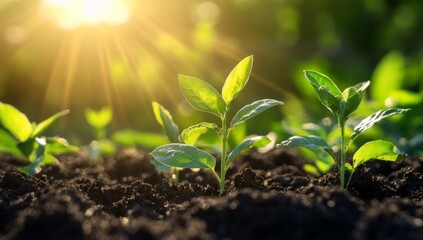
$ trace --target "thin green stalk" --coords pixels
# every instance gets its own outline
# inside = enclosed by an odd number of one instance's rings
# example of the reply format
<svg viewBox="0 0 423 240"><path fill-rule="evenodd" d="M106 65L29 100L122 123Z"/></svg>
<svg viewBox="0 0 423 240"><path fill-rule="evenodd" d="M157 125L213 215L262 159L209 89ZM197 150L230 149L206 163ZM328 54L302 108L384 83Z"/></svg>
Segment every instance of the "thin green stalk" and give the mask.
<svg viewBox="0 0 423 240"><path fill-rule="evenodd" d="M341 189L344 189L345 185L345 165L346 157L345 138L345 124L341 117L338 120L339 125L341 129L341 154L340 169L340 173Z"/></svg>
<svg viewBox="0 0 423 240"><path fill-rule="evenodd" d="M353 171L351 171L347 182L346 188L348 188L349 185L352 178L353 173L355 172Z"/></svg>
<svg viewBox="0 0 423 240"><path fill-rule="evenodd" d="M227 139L228 135L227 122L226 114L224 114L224 116L222 118L222 133L221 131L222 137L222 148L221 161L220 180L220 193L221 195L224 191L225 183L226 167L227 149Z"/></svg>

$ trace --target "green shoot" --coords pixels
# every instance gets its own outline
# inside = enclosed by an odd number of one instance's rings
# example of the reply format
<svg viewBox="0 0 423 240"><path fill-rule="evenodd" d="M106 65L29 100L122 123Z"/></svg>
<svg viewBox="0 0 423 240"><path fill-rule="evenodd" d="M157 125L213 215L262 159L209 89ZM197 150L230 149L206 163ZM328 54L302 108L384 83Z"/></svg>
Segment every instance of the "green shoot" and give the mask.
<svg viewBox="0 0 423 240"><path fill-rule="evenodd" d="M283 102L271 99L259 100L240 109L229 122L229 112L232 102L244 88L249 78L253 62L253 57L249 56L241 61L231 72L227 78L222 89L221 94L214 88L206 82L198 78L183 75L179 75L178 78L180 87L187 101L197 110L213 114L219 118L221 122L220 128L217 124L211 123L203 123L197 124L188 128L182 132L181 137L186 143L175 143L164 145L155 149L154 151L150 153L155 160L167 166L181 168L204 168L209 169L216 178L219 184L220 193L224 193L226 172L236 157L243 151L253 147L262 147L268 144L271 140L264 136L253 137L245 140L237 146L230 152L228 148L228 139L233 128L238 125L258 115L262 112L274 106L282 105ZM188 143L193 143L204 130L207 129L215 132L219 135L221 144L220 175L215 171L216 159L208 153Z"/></svg>
<svg viewBox="0 0 423 240"><path fill-rule="evenodd" d="M5 152L23 158L27 159L31 162L29 166L22 168L21 171L29 175L34 174L39 167L43 165L54 164L58 162L56 158L52 155L68 152L73 152L78 151L78 148L70 145L65 139L57 137L50 138L41 136L41 134L59 118L69 113L69 110L67 110L57 113L38 124L29 121L25 114L24 114L11 105L0 102L0 152Z"/></svg>
<svg viewBox="0 0 423 240"><path fill-rule="evenodd" d="M401 156L396 150L395 146L391 143L384 141L377 141L368 143L362 146L356 153L353 158L353 164L352 166L346 162L346 157L347 151L352 142L362 133L366 130L370 128L376 123L388 117L395 115L402 114L410 110L404 109L393 108L379 111L364 119L355 127L353 132L349 139L345 135L345 125L350 115L357 109L363 98L366 89L370 84L369 80L348 88L341 92L336 84L328 77L316 71L305 71L305 76L312 85L317 93L319 99L324 106L336 117L341 137L341 142L339 147L340 157L340 161L336 161L335 155L333 151L333 147L328 145L324 139L318 136L294 136L283 142L279 145L288 146L299 146L314 150L325 150L333 159L340 172L340 185L343 190L345 187L345 170L351 171L350 179L355 169L360 165L370 160L374 159L394 161L400 160Z"/></svg>
<svg viewBox="0 0 423 240"><path fill-rule="evenodd" d="M104 107L98 110L91 109L89 108L85 110L85 118L88 123L93 130L96 140L92 141L91 142L88 147L88 154L91 159L97 159L101 156L108 155L113 155L116 150L115 144L107 138L107 133L106 128L111 122L113 117L113 113L111 107Z"/></svg>

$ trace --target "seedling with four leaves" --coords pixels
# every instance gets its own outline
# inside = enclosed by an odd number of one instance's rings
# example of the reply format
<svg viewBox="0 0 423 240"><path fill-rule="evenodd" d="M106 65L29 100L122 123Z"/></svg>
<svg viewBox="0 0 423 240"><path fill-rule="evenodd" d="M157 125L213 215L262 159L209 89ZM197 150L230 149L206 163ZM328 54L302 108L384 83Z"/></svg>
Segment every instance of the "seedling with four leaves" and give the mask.
<svg viewBox="0 0 423 240"><path fill-rule="evenodd" d="M169 167L182 168L204 168L209 169L216 178L219 183L220 194L224 193L226 172L237 156L243 151L253 147L261 147L267 145L270 141L266 136L257 136L245 140L238 145L230 152L228 150L228 138L233 128L242 123L258 115L264 111L274 106L282 105L283 102L271 99L265 99L254 102L241 108L229 123L229 112L232 102L244 88L249 78L253 62L253 57L249 56L241 61L231 72L228 76L223 86L221 94L214 88L206 82L198 78L182 75L178 75L179 85L187 101L197 110L213 114L219 118L221 122L221 127L214 123L204 122L189 127L182 132L181 137L185 143L189 139L197 139L202 129L209 129L216 132L219 136L221 140L221 158L220 175L215 171L216 159L210 154L192 145L184 143L173 143L160 146L150 153L155 160Z"/></svg>
<svg viewBox="0 0 423 240"><path fill-rule="evenodd" d="M346 161L346 156L348 148L359 135L371 127L376 123L388 117L395 115L402 114L410 110L408 109L391 108L379 111L362 120L354 129L352 135L347 139L345 135L345 125L350 115L357 109L363 98L366 88L370 85L369 81L363 82L351 87L346 88L342 93L336 84L328 77L316 71L305 71L305 76L314 88L322 104L331 111L333 115L337 118L338 126L340 131L341 141L339 148L340 156L340 162L336 161L336 157L332 147L321 137L312 135L308 136L294 136L282 142L280 145L285 146L299 146L314 150L324 150L331 156L340 171L340 183L342 189L348 186L352 176L357 167L371 160L375 159L389 161L396 161L400 160L402 156L397 150L394 144L387 141L379 140L368 142L358 149L353 156L352 165ZM347 169L350 173L350 178L345 186L345 172Z"/></svg>
<svg viewBox="0 0 423 240"><path fill-rule="evenodd" d="M22 168L21 171L29 175L35 174L37 168L44 165L57 163L57 159L52 155L68 152L72 152L79 151L77 147L69 145L67 141L63 138L57 137L45 137L40 135L59 118L69 113L69 109L55 114L54 115L38 124L29 121L25 114L24 114L11 105L0 102L0 152L6 152L13 155L27 159L31 162L29 166Z"/></svg>

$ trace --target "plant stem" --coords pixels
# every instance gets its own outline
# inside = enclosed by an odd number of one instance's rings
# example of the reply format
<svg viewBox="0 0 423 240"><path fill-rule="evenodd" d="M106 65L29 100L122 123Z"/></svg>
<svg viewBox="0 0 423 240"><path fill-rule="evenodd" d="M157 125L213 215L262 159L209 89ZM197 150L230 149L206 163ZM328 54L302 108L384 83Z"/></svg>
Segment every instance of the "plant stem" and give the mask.
<svg viewBox="0 0 423 240"><path fill-rule="evenodd" d="M350 175L346 185L346 187L347 189L349 185L352 178L352 176L354 172L354 170L350 172Z"/></svg>
<svg viewBox="0 0 423 240"><path fill-rule="evenodd" d="M341 154L340 169L340 173L341 189L344 189L345 185L345 163L346 157L345 138L345 123L341 117L338 118L338 123L341 129Z"/></svg>
<svg viewBox="0 0 423 240"><path fill-rule="evenodd" d="M221 160L220 179L220 183L219 181L220 187L220 193L221 195L224 191L225 185L226 165L227 143L228 132L227 125L227 120L226 113L225 113L222 118L222 133L221 131L222 137L222 149Z"/></svg>

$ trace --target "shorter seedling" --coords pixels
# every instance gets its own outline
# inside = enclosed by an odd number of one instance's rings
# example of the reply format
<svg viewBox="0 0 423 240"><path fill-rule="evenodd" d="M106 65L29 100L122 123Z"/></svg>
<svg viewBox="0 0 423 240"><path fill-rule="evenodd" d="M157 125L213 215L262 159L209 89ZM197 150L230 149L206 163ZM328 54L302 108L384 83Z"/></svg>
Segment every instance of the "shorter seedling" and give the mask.
<svg viewBox="0 0 423 240"><path fill-rule="evenodd" d="M111 108L107 107L104 107L98 110L91 109L89 108L85 110L85 118L88 123L92 129L94 133L96 139L90 142L88 149L88 154L91 159L97 159L105 155L112 155L116 152L116 148L112 141L107 138L107 134L106 128L111 122L113 117L113 113Z"/></svg>
<svg viewBox="0 0 423 240"><path fill-rule="evenodd" d="M227 78L222 89L222 95L214 88L206 82L198 78L183 75L179 75L178 78L180 87L186 99L195 109L212 114L220 118L221 122L220 128L216 123L203 122L187 128L181 134L181 140L185 142L191 142L198 138L199 134L206 128L215 132L220 136L221 142L221 158L220 175L215 171L216 159L210 154L192 145L184 143L173 143L160 146L150 153L155 160L166 166L178 168L205 168L210 170L216 178L219 183L220 193L224 193L226 172L237 156L243 151L252 147L261 147L267 145L270 141L267 137L263 136L253 137L245 140L238 145L228 154L228 138L233 128L238 125L256 116L271 107L283 104L281 101L270 99L263 99L250 104L240 109L235 115L229 124L229 110L233 101L244 88L249 78L253 62L253 57L249 56L241 61L231 72ZM180 141L175 127L169 131L170 136L175 136L173 140ZM166 116L163 111L160 116ZM162 117L162 122L166 119Z"/></svg>
<svg viewBox="0 0 423 240"><path fill-rule="evenodd" d="M38 124L29 121L25 114L24 114L11 105L0 102L0 152L6 152L16 156L28 159L31 162L29 166L22 168L21 171L27 174L31 175L35 173L37 168L43 165L54 164L58 162L53 154L78 151L78 147L70 146L65 139L57 137L44 137L40 135L59 118L69 113L68 110L63 111L56 114Z"/></svg>
<svg viewBox="0 0 423 240"><path fill-rule="evenodd" d="M352 134L348 140L345 135L345 124L351 114L357 109L363 98L365 90L370 84L369 81L360 83L354 86L346 88L342 93L336 84L328 77L316 71L305 71L305 76L315 89L322 104L331 111L333 115L337 118L338 126L340 130L341 140L340 146L338 146L340 154L340 162L337 161L332 147L321 137L312 135L308 136L294 136L283 142L279 145L288 146L299 146L314 150L324 150L331 156L340 171L340 175L341 189L345 188L345 170L350 171L350 177L347 184L347 188L351 177L358 166L375 159L389 161L397 161L401 159L401 155L393 144L389 142L380 140L372 141L365 144L360 148L356 152L353 156L353 164L346 163L346 156L348 148L357 137L376 123L388 117L409 111L409 109L403 109L393 108L379 111L362 120L354 129Z"/></svg>

